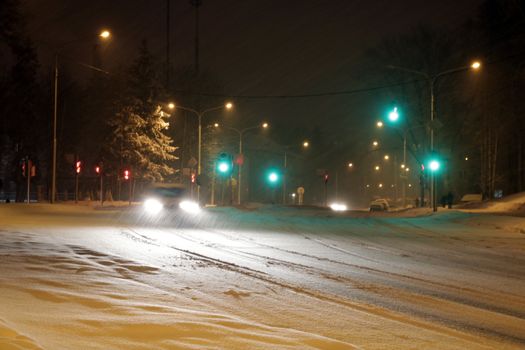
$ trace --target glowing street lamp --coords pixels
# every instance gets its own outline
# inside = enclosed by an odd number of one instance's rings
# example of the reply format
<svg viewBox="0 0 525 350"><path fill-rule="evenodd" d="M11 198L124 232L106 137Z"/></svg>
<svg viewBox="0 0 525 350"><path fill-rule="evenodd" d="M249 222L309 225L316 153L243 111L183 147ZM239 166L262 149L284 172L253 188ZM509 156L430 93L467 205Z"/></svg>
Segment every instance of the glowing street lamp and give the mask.
<svg viewBox="0 0 525 350"><path fill-rule="evenodd" d="M351 163L348 163L348 167L351 168L353 168L354 164L353 166L353 163L349 162Z"/></svg>
<svg viewBox="0 0 525 350"><path fill-rule="evenodd" d="M384 160L389 160L390 159L388 154L384 156Z"/></svg>
<svg viewBox="0 0 525 350"><path fill-rule="evenodd" d="M50 202L51 204L55 203L56 191L56 179L57 157L57 125L58 103L58 91L59 63L58 65L59 54L58 49L55 54L54 81L54 94L53 117L53 139L52 162L52 166L51 195ZM99 34L99 37L105 40L110 37L110 32L107 30L105 30ZM83 65L86 67L101 72L107 73L99 68L87 65ZM69 44L72 44L83 40L75 40L61 46L62 49Z"/></svg>
<svg viewBox="0 0 525 350"><path fill-rule="evenodd" d="M384 125L382 121L378 121L376 124L376 125L378 128L382 128Z"/></svg>
<svg viewBox="0 0 525 350"><path fill-rule="evenodd" d="M197 116L198 120L198 158L197 175L200 176L201 172L202 136L202 119L204 115L212 111L219 110L225 108L230 111L233 107L233 104L230 102L228 102L224 105L218 106L210 108L200 111L188 107L180 106L173 104L174 109L179 109L187 111L192 113ZM197 200L200 201L200 186L197 186Z"/></svg>
<svg viewBox="0 0 525 350"><path fill-rule="evenodd" d="M376 147L380 144L376 141L373 141L372 145L375 147Z"/></svg>
<svg viewBox="0 0 525 350"><path fill-rule="evenodd" d="M104 39L108 39L111 35L111 33L107 30L103 30L99 35L100 37Z"/></svg>
<svg viewBox="0 0 525 350"><path fill-rule="evenodd" d="M308 148L309 146L309 142L308 141L304 141L302 145L303 145L304 148Z"/></svg>
<svg viewBox="0 0 525 350"><path fill-rule="evenodd" d="M380 170L380 166L378 165L376 165L374 169L376 170L374 171L379 171Z"/></svg>
<svg viewBox="0 0 525 350"><path fill-rule="evenodd" d="M430 120L433 124L435 117L435 86L438 79L446 75L466 71L470 69L477 71L481 68L481 62L475 61L469 65L450 69L431 75L426 72L411 69L392 65L389 65L388 68L412 73L424 77L428 83L430 95ZM431 172L431 177L430 182L431 186L430 191L430 199L433 206L433 211L437 210L434 172ZM434 152L434 128L430 127L430 152Z"/></svg>

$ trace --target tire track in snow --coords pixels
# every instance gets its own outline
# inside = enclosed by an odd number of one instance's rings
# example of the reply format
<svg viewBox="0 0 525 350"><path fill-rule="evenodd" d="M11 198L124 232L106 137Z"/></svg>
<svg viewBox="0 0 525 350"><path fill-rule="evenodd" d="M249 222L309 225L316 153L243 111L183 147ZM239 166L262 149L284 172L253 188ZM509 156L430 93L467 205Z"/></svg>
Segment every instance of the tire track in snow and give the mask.
<svg viewBox="0 0 525 350"><path fill-rule="evenodd" d="M456 337L476 343L478 345L482 344L477 336L483 335L489 338L494 338L520 344L525 344L525 339L484 328L458 322L453 322L448 319L440 318L436 316L430 320L434 322L430 324L428 315L415 313L410 316L426 316L421 319L407 318L405 314L397 312L392 309L388 309L381 306L365 304L351 301L332 294L324 293L318 290L309 290L277 279L265 272L212 257L186 249L182 249L168 244L167 247L192 256L207 262L219 268L223 268L276 286L326 302L332 303L350 308L355 311L357 311L387 319L408 324L450 336ZM370 271L412 279L422 280L408 276L386 272L379 270L357 265L350 264L350 266L364 269ZM154 240L148 236L144 235L133 229L128 227L128 229L142 238L148 240ZM193 242L198 243L210 248L206 243L198 240L192 239ZM276 259L283 263L290 264L290 262ZM457 329L449 327L452 323ZM475 334L465 333L466 330ZM214 249L222 249L215 246ZM303 267L302 265L294 264L297 266Z"/></svg>

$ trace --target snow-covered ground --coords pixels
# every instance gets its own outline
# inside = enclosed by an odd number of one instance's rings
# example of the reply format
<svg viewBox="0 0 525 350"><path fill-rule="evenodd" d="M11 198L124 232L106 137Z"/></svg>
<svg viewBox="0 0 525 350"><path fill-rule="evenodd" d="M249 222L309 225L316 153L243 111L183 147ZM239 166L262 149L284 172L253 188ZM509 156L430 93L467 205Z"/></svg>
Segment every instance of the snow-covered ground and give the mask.
<svg viewBox="0 0 525 350"><path fill-rule="evenodd" d="M392 214L355 212L337 214L329 211L266 206L251 210L211 208L195 218L180 214L147 221L138 208L98 209L82 205L0 204L0 349L371 349L525 349L525 254L524 218L445 210L432 215L424 209Z"/></svg>

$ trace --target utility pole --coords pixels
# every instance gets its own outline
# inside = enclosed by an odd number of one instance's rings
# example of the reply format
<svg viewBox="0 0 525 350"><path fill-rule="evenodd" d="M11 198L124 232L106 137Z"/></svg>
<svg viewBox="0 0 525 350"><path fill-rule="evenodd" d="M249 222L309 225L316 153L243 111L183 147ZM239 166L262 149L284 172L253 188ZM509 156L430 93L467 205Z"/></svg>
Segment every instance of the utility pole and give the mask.
<svg viewBox="0 0 525 350"><path fill-rule="evenodd" d="M199 8L202 4L202 0L190 0L190 2L195 8L195 47L194 66L196 75L200 74L199 73Z"/></svg>
<svg viewBox="0 0 525 350"><path fill-rule="evenodd" d="M169 90L170 84L170 72L171 68L170 57L170 0L166 0L166 86Z"/></svg>
<svg viewBox="0 0 525 350"><path fill-rule="evenodd" d="M285 150L284 155L284 163L282 181L282 204L285 205L286 205L286 190L287 170L287 150Z"/></svg>

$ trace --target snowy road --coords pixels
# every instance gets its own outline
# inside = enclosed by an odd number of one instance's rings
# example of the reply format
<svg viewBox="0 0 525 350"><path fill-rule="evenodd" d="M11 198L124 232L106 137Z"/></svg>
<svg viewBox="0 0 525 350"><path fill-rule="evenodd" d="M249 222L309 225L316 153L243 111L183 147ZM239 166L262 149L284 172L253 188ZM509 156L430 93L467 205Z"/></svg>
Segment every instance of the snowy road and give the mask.
<svg viewBox="0 0 525 350"><path fill-rule="evenodd" d="M337 217L329 212L268 207L255 211L215 209L192 219L176 216L151 224L133 212L91 210L87 207L5 205L0 208L0 349L372 349L525 349L525 235L515 228L524 223L522 218L471 215L458 212L447 212L424 217L377 216L355 213Z"/></svg>

